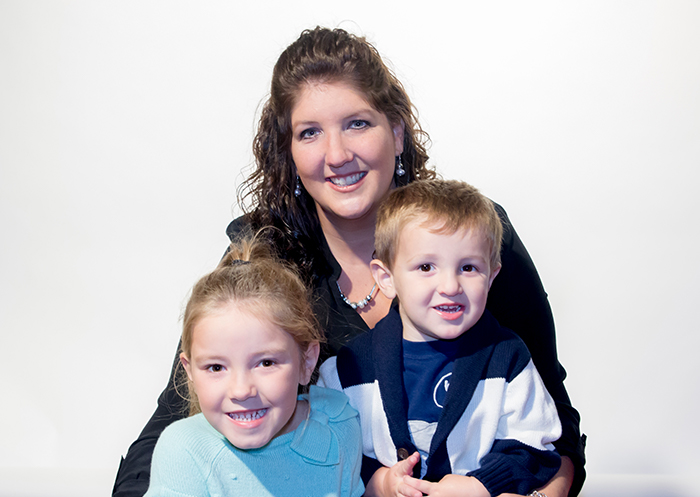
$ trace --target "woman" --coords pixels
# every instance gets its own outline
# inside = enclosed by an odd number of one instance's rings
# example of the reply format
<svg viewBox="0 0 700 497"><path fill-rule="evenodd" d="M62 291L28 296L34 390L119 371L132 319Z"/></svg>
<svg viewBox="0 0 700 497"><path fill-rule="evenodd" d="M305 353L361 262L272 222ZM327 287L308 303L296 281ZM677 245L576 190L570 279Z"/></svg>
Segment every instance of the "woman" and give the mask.
<svg viewBox="0 0 700 497"><path fill-rule="evenodd" d="M378 205L392 188L413 181L433 178L436 173L427 167L426 134L421 130L407 94L371 44L344 31L318 28L305 32L282 53L274 68L270 96L263 109L254 146L257 168L241 188L241 204L248 203L247 214L228 225L227 234L233 239L241 233L272 225L277 230L269 230L271 242L281 256L296 263L303 271L318 298L315 310L329 341L323 354L330 355L351 338L366 331L387 314L391 303L378 292L369 269L374 244L374 224ZM566 374L557 359L553 320L547 297L531 260L501 207L496 206L505 228L502 249L503 268L493 284L487 307L502 324L519 334L531 350L533 359L557 406L565 433L556 445L563 459L561 471L540 491L550 497L578 494L585 477L583 452L585 439L579 435L579 415L571 405L563 383ZM114 490L114 496L143 495L147 487L151 454L159 433L171 422L185 416L184 403L175 390L172 376L169 385L160 397L157 410L121 464Z"/></svg>

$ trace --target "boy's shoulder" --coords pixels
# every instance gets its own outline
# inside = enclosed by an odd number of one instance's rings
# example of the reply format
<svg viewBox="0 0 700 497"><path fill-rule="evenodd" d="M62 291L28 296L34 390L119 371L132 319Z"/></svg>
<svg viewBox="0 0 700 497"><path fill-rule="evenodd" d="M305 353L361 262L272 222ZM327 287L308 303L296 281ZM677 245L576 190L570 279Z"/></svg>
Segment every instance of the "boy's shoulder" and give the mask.
<svg viewBox="0 0 700 497"><path fill-rule="evenodd" d="M382 319L374 328L357 336L340 349L335 359L337 372L344 389L350 386L374 382L376 378L376 361L383 361L400 355L402 332L401 319L397 307L393 306L387 316Z"/></svg>
<svg viewBox="0 0 700 497"><path fill-rule="evenodd" d="M487 378L502 377L509 381L519 374L528 364L531 360L531 355L525 343L516 333L500 324L489 312L485 311L481 319L473 329L467 332L465 339L470 339L469 334L472 333L472 348L477 349L481 348L489 351L490 357L486 374Z"/></svg>

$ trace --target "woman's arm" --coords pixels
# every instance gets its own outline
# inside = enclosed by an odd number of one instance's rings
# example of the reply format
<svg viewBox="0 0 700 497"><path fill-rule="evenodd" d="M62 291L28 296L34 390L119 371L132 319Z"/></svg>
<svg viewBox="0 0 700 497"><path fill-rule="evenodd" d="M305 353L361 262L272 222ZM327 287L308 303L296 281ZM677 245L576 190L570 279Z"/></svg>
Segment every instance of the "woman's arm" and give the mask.
<svg viewBox="0 0 700 497"><path fill-rule="evenodd" d="M578 412L572 406L563 383L567 373L558 361L554 322L547 296L533 262L510 222L504 209L496 203L495 207L503 223L504 233L501 253L502 259L502 269L494 281L489 294L487 307L502 325L512 330L521 337L528 347L534 362L550 394L555 401L562 426L562 436L555 444L560 455L568 457L574 468L572 479L570 474L562 475L566 480L570 480L571 490L569 495L578 495L585 478L585 436L581 437L579 425L580 419Z"/></svg>
<svg viewBox="0 0 700 497"><path fill-rule="evenodd" d="M125 458L121 461L113 489L113 497L142 497L148 489L150 477L152 455L157 441L163 430L173 422L187 416L189 405L177 392L175 388L176 369L179 362L179 345L168 384L159 397L157 408L137 439L130 447Z"/></svg>

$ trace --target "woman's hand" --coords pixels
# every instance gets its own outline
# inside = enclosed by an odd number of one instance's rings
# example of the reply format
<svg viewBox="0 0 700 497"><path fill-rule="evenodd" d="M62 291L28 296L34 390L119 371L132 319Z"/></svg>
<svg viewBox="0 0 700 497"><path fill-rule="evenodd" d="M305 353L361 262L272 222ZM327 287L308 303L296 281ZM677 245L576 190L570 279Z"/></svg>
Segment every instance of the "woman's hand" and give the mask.
<svg viewBox="0 0 700 497"><path fill-rule="evenodd" d="M567 497L573 481L574 475L574 467L570 458L566 456L562 456L560 469L550 481L544 486L536 490L548 497ZM497 497L522 497L515 494L511 494L501 494Z"/></svg>

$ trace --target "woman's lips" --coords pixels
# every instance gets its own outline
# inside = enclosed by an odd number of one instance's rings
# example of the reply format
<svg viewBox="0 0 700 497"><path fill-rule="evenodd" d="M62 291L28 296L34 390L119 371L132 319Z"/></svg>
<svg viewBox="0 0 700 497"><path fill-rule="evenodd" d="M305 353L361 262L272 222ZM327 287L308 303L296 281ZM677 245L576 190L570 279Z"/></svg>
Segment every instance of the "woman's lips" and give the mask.
<svg viewBox="0 0 700 497"><path fill-rule="evenodd" d="M356 173L343 176L337 176L330 177L326 180L330 182L334 185L340 187L346 187L351 186L359 182L367 173L365 172L360 172Z"/></svg>

